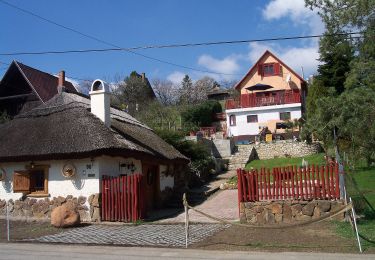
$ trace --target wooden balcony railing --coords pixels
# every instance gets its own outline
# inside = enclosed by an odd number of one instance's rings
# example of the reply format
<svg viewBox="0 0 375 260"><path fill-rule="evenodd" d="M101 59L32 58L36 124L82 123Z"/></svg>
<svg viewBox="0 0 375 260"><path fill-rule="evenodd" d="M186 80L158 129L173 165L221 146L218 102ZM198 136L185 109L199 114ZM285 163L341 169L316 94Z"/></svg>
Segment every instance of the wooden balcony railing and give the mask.
<svg viewBox="0 0 375 260"><path fill-rule="evenodd" d="M228 109L243 108L256 107L276 105L279 105L295 103L301 103L301 99L300 92L292 91L288 90L286 91L282 91L276 92L276 95L270 96L256 96L256 93L248 94L241 94L240 100L234 100L232 99L226 100L225 108Z"/></svg>

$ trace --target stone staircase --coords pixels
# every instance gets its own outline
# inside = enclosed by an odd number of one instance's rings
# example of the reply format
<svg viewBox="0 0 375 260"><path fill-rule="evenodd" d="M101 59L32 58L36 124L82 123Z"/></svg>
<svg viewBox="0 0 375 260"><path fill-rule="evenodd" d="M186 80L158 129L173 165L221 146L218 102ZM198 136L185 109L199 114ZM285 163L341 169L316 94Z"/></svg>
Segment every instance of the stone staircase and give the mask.
<svg viewBox="0 0 375 260"><path fill-rule="evenodd" d="M252 151L253 145L238 145L237 147L237 151L232 155L229 158L228 170L231 171L236 170L239 168L244 168L246 164L249 160Z"/></svg>

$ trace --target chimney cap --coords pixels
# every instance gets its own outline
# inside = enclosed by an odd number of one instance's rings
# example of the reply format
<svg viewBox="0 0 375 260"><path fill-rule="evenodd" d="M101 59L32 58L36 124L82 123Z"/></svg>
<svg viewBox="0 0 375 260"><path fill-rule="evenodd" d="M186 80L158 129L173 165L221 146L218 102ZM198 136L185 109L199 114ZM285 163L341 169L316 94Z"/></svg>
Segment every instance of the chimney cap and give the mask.
<svg viewBox="0 0 375 260"><path fill-rule="evenodd" d="M94 80L91 86L90 93L93 92L100 92L109 93L110 91L109 84L104 81L99 79L95 79L97 80Z"/></svg>

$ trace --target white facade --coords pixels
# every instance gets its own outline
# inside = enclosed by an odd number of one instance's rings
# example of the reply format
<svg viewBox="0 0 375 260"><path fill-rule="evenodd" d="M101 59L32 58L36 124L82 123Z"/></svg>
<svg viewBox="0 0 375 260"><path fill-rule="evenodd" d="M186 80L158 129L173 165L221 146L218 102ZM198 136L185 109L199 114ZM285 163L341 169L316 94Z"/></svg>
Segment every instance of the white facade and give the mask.
<svg viewBox="0 0 375 260"><path fill-rule="evenodd" d="M268 123L277 121L281 122L280 117L280 113L285 112L290 112L291 120L301 118L301 103L290 104L269 106L256 107L235 109L226 110L227 126L227 135L230 136L258 135L261 127L263 126L267 126ZM246 118L250 115L256 115L259 122L253 123L248 123ZM231 125L230 118L231 114L235 116L235 125Z"/></svg>
<svg viewBox="0 0 375 260"><path fill-rule="evenodd" d="M99 165L98 161L94 159L86 158L87 159L71 160L68 161L64 160L40 161L34 161L34 165L49 165L48 172L48 193L50 198L61 196L65 197L71 195L75 197L84 196L86 197L92 194L99 193ZM4 180L0 182L1 183L0 190L0 198L8 200L11 199L16 200L21 198L23 193L13 193L13 173L16 171L25 170L26 168L32 162L28 161L27 162L7 163L1 163L0 167L5 170L6 176ZM76 176L69 178L65 178L62 174L62 169L64 165L68 163L68 162L74 165L76 169Z"/></svg>
<svg viewBox="0 0 375 260"><path fill-rule="evenodd" d="M128 158L104 156L99 157L71 160L32 161L36 165L48 165L48 197L51 198L60 196L65 197L69 195L76 197L83 196L87 197L93 194L100 193L101 189L100 181L103 175L112 176L118 176L121 174L131 175L132 174L142 174L142 162L133 158ZM13 192L13 172L25 170L32 163L28 160L27 162L1 163L0 168L5 170L6 176L4 180L0 182L0 199L10 200L8 199L19 200L24 194ZM166 165L160 165L159 169L160 175L160 191L164 190L168 187L173 188L174 184L174 177L166 174L168 169ZM66 178L62 175L62 168L68 163L73 164L76 169L76 173L74 177Z"/></svg>

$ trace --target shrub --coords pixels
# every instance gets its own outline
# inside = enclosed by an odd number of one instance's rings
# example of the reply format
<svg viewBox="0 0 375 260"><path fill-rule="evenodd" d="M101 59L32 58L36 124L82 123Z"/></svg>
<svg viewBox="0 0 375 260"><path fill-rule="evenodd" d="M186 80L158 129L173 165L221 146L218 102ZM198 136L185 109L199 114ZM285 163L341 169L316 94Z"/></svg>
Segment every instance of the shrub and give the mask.
<svg viewBox="0 0 375 260"><path fill-rule="evenodd" d="M222 112L222 108L219 102L217 101L213 101L209 100L211 101L206 101L198 105L193 106L189 106L186 110L181 113L182 118L186 127L198 126L199 127L206 126L210 126L212 122L213 114ZM186 129L189 130L194 130L192 129Z"/></svg>

